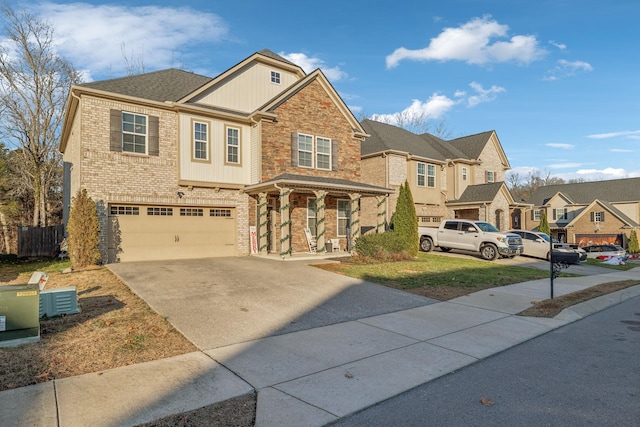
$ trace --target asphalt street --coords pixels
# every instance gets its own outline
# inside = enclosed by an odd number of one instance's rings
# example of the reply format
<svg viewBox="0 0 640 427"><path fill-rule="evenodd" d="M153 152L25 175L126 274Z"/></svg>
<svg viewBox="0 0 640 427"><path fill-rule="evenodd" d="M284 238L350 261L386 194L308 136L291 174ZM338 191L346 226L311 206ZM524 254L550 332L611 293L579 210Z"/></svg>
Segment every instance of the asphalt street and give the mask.
<svg viewBox="0 0 640 427"><path fill-rule="evenodd" d="M640 426L640 296L627 301L541 336L388 400L337 422L333 426L514 426Z"/></svg>

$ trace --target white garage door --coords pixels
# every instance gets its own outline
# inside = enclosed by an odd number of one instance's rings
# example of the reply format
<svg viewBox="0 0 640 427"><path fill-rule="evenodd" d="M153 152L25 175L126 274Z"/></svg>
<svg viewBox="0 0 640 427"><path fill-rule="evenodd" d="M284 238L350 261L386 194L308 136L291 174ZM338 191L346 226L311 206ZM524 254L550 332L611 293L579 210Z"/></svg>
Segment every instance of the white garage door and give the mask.
<svg viewBox="0 0 640 427"><path fill-rule="evenodd" d="M236 217L234 208L128 205L109 205L109 235L108 250L109 262L181 259L232 256L236 256Z"/></svg>

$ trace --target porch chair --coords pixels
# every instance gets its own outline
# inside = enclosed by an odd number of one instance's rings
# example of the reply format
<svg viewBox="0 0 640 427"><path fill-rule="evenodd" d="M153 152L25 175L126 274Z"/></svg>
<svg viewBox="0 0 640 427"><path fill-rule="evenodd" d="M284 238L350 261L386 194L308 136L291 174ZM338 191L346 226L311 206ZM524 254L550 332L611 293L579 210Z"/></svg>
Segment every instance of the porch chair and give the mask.
<svg viewBox="0 0 640 427"><path fill-rule="evenodd" d="M311 233L310 229L308 228L309 227L305 228L305 233L309 248L309 253L313 253L315 254L317 250L317 243L316 239Z"/></svg>

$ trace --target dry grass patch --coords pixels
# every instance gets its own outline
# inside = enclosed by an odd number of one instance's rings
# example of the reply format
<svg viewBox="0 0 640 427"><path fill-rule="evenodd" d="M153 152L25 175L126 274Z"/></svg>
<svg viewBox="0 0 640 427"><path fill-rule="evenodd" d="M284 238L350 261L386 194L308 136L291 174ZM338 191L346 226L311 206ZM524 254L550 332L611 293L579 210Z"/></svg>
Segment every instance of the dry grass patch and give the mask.
<svg viewBox="0 0 640 427"><path fill-rule="evenodd" d="M47 289L71 286L77 286L80 313L41 320L41 338L39 342L8 348L0 348L0 391L57 379L105 370L183 354L197 350L195 346L174 329L167 321L156 313L105 267L96 267L90 269L64 274L58 271L50 271ZM32 271L47 269L38 265L31 271L22 264L20 268L0 263L0 285L27 283Z"/></svg>
<svg viewBox="0 0 640 427"><path fill-rule="evenodd" d="M519 313L517 315L535 317L546 317L551 318L556 316L563 310L576 304L633 286L638 285L638 281L630 280L605 283L598 285L579 291L539 302L535 302L533 306Z"/></svg>

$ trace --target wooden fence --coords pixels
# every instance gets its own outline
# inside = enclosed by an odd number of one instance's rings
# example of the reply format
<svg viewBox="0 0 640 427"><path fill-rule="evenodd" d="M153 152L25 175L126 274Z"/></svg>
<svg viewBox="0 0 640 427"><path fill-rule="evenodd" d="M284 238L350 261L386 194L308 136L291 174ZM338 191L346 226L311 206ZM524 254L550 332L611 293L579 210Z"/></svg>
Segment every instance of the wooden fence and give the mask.
<svg viewBox="0 0 640 427"><path fill-rule="evenodd" d="M18 227L18 257L49 257L57 255L60 243L64 240L64 225L55 225L57 226L39 227Z"/></svg>

